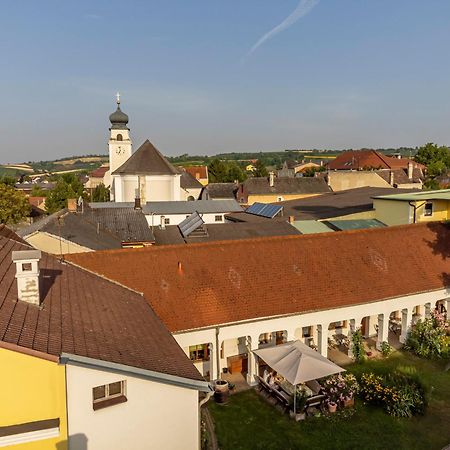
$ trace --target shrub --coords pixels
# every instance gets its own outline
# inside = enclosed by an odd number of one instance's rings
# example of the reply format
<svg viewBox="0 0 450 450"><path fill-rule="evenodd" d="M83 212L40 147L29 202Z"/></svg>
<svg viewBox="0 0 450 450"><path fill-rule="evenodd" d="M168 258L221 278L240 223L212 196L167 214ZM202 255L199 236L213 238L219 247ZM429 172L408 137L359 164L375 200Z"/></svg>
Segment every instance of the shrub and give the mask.
<svg viewBox="0 0 450 450"><path fill-rule="evenodd" d="M365 360L365 353L362 334L360 329L357 329L352 335L352 347L353 355L355 359L357 362L361 362Z"/></svg>
<svg viewBox="0 0 450 450"><path fill-rule="evenodd" d="M418 379L418 377L396 371L384 376L371 373L365 373L361 376L360 385L360 395L364 401L375 405L382 406L388 414L398 417L410 417L416 414L423 414L426 406L425 389Z"/></svg>
<svg viewBox="0 0 450 450"><path fill-rule="evenodd" d="M388 342L387 341L383 341L381 345L381 352L384 357L386 357L390 355L392 351L392 349Z"/></svg>
<svg viewBox="0 0 450 450"><path fill-rule="evenodd" d="M446 335L446 325L444 317L435 311L433 311L431 317L424 320L419 320L417 324L413 327L408 335L407 340L404 347L418 356L425 358L440 358L447 357L449 353L449 341Z"/></svg>

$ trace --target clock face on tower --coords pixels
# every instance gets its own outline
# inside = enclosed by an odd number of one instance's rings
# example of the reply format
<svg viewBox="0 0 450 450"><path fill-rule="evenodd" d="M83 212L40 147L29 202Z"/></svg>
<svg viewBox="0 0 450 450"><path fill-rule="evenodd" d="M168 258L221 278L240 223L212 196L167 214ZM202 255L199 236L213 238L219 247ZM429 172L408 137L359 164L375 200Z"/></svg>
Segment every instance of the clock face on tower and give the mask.
<svg viewBox="0 0 450 450"><path fill-rule="evenodd" d="M122 149L120 146L116 148L116 154L120 155L122 153Z"/></svg>

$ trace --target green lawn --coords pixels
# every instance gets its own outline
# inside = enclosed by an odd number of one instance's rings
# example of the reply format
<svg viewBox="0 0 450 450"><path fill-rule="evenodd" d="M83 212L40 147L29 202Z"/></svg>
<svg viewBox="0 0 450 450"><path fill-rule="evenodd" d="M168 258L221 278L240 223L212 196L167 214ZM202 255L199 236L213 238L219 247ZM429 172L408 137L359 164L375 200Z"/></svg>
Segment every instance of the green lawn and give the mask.
<svg viewBox="0 0 450 450"><path fill-rule="evenodd" d="M316 418L310 418L304 422L295 423L266 402L253 390L231 396L227 405L220 405L210 401L209 409L214 419L220 450L283 449L416 449L439 450L450 443L450 372L443 372L443 364L422 360L408 354L397 352L386 360L373 360L363 364L346 367L350 371L356 373L377 366L387 370L400 366L414 366L429 390L429 405L425 415L407 419L393 418L378 408L367 406L358 401L353 414L347 411Z"/></svg>

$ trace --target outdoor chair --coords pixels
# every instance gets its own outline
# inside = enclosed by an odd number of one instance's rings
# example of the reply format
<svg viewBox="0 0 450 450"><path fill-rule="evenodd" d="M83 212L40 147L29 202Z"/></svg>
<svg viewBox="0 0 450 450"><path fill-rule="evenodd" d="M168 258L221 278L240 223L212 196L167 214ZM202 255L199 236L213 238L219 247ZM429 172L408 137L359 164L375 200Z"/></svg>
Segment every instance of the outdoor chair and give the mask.
<svg viewBox="0 0 450 450"><path fill-rule="evenodd" d="M324 403L327 397L327 396L323 394L319 394L314 396L307 399L305 405L304 410L307 415L312 415L313 411L317 410L317 409L323 412L324 408Z"/></svg>

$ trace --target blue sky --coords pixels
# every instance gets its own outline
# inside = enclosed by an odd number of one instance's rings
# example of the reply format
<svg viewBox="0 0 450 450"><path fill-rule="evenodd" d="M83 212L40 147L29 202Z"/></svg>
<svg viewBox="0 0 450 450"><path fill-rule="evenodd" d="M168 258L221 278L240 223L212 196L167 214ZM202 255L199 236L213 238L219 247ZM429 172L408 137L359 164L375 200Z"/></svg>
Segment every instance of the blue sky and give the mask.
<svg viewBox="0 0 450 450"><path fill-rule="evenodd" d="M4 3L0 20L0 50L2 57L0 76L2 104L0 162L38 160L79 154L107 152L108 116L114 109L114 92L121 91L123 109L130 117L130 126L135 148L147 137L166 154L212 154L225 151L264 151L289 148L342 148L414 146L430 141L450 145L450 2L446 0L321 0L302 18L264 43L248 56L249 51L261 37L286 19L299 6L299 0L209 0L119 1L111 0L71 1L24 0Z"/></svg>

